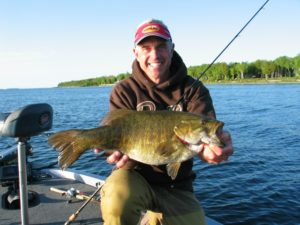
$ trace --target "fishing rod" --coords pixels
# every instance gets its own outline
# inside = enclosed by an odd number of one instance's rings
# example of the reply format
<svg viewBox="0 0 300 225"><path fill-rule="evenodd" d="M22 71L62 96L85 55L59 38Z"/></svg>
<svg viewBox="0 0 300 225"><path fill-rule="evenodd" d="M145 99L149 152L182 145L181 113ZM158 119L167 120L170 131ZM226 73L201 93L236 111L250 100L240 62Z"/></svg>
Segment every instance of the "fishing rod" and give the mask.
<svg viewBox="0 0 300 225"><path fill-rule="evenodd" d="M183 101L187 94L197 83L200 79L211 67L216 61L226 50L234 41L241 33L250 23L264 7L269 1L270 0L266 0L264 3L255 13L241 29L232 39L225 47L214 59L204 70L199 76L192 84L191 87L186 90L177 102L173 105L172 104L171 110L174 111L176 110L178 104Z"/></svg>
<svg viewBox="0 0 300 225"><path fill-rule="evenodd" d="M95 196L100 190L104 184L103 182L101 185L100 183L97 189L96 189L92 195L88 197L88 198L84 203L76 212L72 214L64 224L64 225L68 225L72 223L71 222L75 221L78 216L80 213L86 206Z"/></svg>

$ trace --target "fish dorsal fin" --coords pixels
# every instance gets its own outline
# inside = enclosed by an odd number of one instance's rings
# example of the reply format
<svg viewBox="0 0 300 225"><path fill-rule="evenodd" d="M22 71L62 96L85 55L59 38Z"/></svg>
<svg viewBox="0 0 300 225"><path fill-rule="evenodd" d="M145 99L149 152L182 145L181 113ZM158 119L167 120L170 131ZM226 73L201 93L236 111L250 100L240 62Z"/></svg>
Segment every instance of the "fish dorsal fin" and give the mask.
<svg viewBox="0 0 300 225"><path fill-rule="evenodd" d="M102 127L103 126L108 125L114 124L113 123L119 119L123 118L133 113L136 113L136 111L127 109L118 109L113 111L112 111L107 114L101 122Z"/></svg>
<svg viewBox="0 0 300 225"><path fill-rule="evenodd" d="M181 165L181 163L179 162L173 162L175 163L171 163L167 164L167 171L168 175L172 178L173 181L175 179L178 173L179 169Z"/></svg>
<svg viewBox="0 0 300 225"><path fill-rule="evenodd" d="M203 131L204 133L203 127L199 126L201 125L199 124L188 123L187 121L182 121L174 127L174 132L179 139L189 144L198 144L200 140L200 136Z"/></svg>

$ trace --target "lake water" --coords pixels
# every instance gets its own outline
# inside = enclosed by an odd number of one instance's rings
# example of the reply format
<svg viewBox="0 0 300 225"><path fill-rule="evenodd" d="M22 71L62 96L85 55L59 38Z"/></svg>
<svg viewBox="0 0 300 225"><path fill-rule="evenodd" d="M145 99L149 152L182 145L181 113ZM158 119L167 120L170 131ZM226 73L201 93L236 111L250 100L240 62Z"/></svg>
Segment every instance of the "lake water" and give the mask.
<svg viewBox="0 0 300 225"><path fill-rule="evenodd" d="M247 225L270 224L291 225L300 224L300 85L294 84L277 84L273 85L208 85L214 101L218 119L225 122L225 128L231 132L234 143L235 152L228 162L216 166L207 164L196 159L194 169L197 173L197 177L194 183L196 195L205 209L207 215L225 224L239 224ZM33 147L34 154L29 159L30 161L47 162L56 162L58 154L47 145L47 135L60 130L74 128L89 128L98 126L100 120L108 112L108 101L111 87L92 88L60 88L38 89L16 89L0 90L0 112L10 112L28 104L46 102L54 108L54 119L53 128L48 132L31 138L30 142ZM102 175L108 175L113 167L106 164L105 159L99 158L91 151L82 156L72 167L78 169ZM0 151L16 144L14 139L0 137Z"/></svg>

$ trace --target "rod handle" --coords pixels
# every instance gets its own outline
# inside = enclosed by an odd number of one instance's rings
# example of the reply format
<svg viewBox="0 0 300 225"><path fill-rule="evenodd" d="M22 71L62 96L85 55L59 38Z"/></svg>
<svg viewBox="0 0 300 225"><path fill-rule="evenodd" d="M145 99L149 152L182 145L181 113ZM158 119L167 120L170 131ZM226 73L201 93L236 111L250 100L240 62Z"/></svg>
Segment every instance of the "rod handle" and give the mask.
<svg viewBox="0 0 300 225"><path fill-rule="evenodd" d="M53 187L50 187L50 191L63 195L67 194L66 193L66 191Z"/></svg>

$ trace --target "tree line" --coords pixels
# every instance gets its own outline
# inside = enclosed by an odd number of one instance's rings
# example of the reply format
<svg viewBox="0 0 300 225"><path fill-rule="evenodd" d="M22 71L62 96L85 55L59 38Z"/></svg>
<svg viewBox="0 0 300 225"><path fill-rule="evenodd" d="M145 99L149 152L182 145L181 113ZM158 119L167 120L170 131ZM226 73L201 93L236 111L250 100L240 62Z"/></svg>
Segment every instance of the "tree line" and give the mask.
<svg viewBox="0 0 300 225"><path fill-rule="evenodd" d="M290 77L295 77L300 76L300 54L296 55L298 56L292 57L282 56L277 58L274 60L262 60L260 59L253 62L242 62L226 63L222 62L213 64L211 68L207 71L202 79L204 79L208 82L228 81L232 81L256 78L270 79L274 79ZM97 86L108 85L113 84L131 75L129 72L116 75L104 76L88 79L73 81L62 82L58 84L58 87L69 87L76 86L80 87L91 86ZM203 64L198 66L192 66L188 67L188 74L195 78L199 78L202 72L207 68L208 64Z"/></svg>

